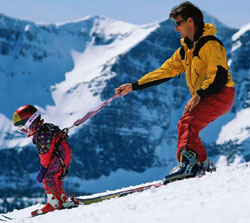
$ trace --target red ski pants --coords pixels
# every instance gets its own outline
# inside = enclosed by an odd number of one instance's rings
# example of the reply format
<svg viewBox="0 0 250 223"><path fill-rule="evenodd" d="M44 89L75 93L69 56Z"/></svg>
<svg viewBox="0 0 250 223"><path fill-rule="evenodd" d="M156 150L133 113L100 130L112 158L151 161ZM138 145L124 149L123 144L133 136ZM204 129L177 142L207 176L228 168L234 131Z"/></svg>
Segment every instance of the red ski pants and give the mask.
<svg viewBox="0 0 250 223"><path fill-rule="evenodd" d="M59 159L57 156L53 156L53 157L50 164L49 163L49 167L43 180L43 186L45 190L62 190L63 184L62 179L61 181L60 177L63 171L60 160ZM60 147L61 151L61 154L64 161L65 167L69 168L71 160L71 150L68 144L64 141L63 140ZM41 155L40 158L41 160Z"/></svg>
<svg viewBox="0 0 250 223"><path fill-rule="evenodd" d="M182 116L178 123L178 132L177 159L179 160L181 151L186 148L191 150L197 153L199 162L203 162L207 159L207 155L206 150L199 136L199 132L208 125L208 124L229 111L232 106L234 99L235 93L234 88L230 87L224 87L222 91L219 94L210 96L201 101L191 112L189 112Z"/></svg>

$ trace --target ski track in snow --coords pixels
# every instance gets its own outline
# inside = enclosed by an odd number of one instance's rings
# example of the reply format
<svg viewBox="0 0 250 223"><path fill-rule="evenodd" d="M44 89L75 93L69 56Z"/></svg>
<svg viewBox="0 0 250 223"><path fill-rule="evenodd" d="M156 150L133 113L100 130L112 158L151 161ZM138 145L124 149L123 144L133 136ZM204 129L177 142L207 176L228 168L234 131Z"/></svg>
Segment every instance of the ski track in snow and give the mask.
<svg viewBox="0 0 250 223"><path fill-rule="evenodd" d="M156 223L178 223L182 222L189 223L219 223L223 222L228 223L250 223L250 217L249 207L250 203L250 163L234 164L230 166L220 166L216 172L207 175L201 178L195 178L177 182L158 188L153 188L147 191L137 193L120 198L116 198L91 205L81 206L78 208L67 210L55 211L42 216L38 216L34 218L28 218L30 212L42 206L40 203L36 205L22 210L16 210L5 215L16 218L16 219L8 222L19 223L37 223L41 222L52 223L56 222L65 223L77 223L81 222L90 223L94 223L98 222L105 223L126 223L131 222Z"/></svg>

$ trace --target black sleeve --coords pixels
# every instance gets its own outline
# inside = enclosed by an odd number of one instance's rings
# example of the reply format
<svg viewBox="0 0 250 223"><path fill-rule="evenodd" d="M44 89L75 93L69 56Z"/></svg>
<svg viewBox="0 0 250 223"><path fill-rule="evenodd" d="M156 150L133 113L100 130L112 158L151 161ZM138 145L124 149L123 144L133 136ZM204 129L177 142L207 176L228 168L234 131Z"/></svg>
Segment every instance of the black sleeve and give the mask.
<svg viewBox="0 0 250 223"><path fill-rule="evenodd" d="M228 79L228 71L224 68L223 67L218 65L217 68L218 68L216 74L215 78L212 84L206 89L205 90L201 89L198 90L197 93L201 98L201 99L205 99L204 98L212 95L219 94L226 84Z"/></svg>
<svg viewBox="0 0 250 223"><path fill-rule="evenodd" d="M135 90L142 90L142 89L157 85L161 84L167 81L168 81L174 77L170 77L172 78L166 78L155 81L150 82L145 84L140 85L139 86L138 81L131 83L132 85L132 89Z"/></svg>

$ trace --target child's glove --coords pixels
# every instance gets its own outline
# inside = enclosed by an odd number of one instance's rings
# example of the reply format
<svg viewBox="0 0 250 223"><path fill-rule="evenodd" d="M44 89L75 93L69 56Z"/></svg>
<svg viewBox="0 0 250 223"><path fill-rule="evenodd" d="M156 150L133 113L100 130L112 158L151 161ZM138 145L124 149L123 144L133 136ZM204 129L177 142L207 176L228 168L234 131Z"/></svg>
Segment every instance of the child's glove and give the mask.
<svg viewBox="0 0 250 223"><path fill-rule="evenodd" d="M38 182L42 183L40 182L42 182L45 175L47 171L47 168L46 168L42 166L41 166L36 178Z"/></svg>

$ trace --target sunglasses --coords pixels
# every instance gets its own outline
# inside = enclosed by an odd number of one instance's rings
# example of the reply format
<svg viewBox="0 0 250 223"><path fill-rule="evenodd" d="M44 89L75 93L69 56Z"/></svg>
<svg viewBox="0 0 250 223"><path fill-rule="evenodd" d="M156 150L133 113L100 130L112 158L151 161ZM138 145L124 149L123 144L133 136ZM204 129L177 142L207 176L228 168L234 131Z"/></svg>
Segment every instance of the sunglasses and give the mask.
<svg viewBox="0 0 250 223"><path fill-rule="evenodd" d="M24 125L20 125L18 130L22 133L27 135L28 134L28 130Z"/></svg>
<svg viewBox="0 0 250 223"><path fill-rule="evenodd" d="M39 111L37 111L33 114L31 115L33 116L30 116L26 123L24 124L26 125L21 125L17 126L19 127L19 131L22 133L27 135L28 134L30 125L31 125L36 118L40 115Z"/></svg>
<svg viewBox="0 0 250 223"><path fill-rule="evenodd" d="M175 27L176 27L180 26L182 22L186 21L186 19L185 19L178 21L174 21L175 25Z"/></svg>

